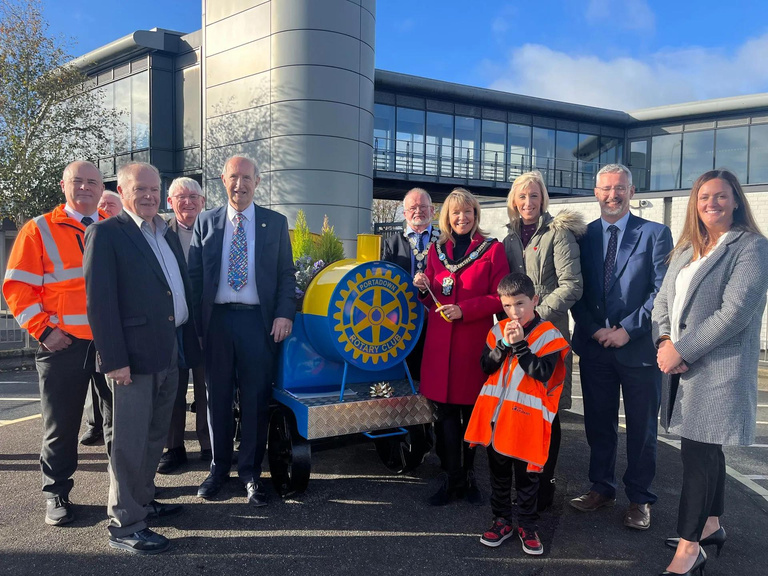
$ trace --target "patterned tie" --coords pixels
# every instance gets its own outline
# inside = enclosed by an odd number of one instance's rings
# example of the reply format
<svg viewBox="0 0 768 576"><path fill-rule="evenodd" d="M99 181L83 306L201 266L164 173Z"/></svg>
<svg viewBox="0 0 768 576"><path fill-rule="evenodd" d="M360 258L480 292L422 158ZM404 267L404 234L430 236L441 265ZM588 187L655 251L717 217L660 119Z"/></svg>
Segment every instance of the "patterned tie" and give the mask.
<svg viewBox="0 0 768 576"><path fill-rule="evenodd" d="M617 251L618 227L614 225L611 225L607 228L611 235L609 241L604 263L604 294L607 294L610 283L614 273Z"/></svg>
<svg viewBox="0 0 768 576"><path fill-rule="evenodd" d="M81 223L86 227L93 223L94 221L91 217L85 216L81 219Z"/></svg>
<svg viewBox="0 0 768 576"><path fill-rule="evenodd" d="M245 217L239 212L235 214L235 230L230 247L228 271L228 283L234 291L239 291L247 282L247 273L248 269L247 256L247 243L245 230L242 222Z"/></svg>

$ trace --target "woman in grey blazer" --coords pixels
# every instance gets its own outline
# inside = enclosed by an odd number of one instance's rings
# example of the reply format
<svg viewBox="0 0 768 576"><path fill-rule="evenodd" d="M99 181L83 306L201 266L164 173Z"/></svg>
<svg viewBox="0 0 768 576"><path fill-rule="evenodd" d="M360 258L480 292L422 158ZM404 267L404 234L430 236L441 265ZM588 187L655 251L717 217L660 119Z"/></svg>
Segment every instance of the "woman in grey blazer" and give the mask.
<svg viewBox="0 0 768 576"><path fill-rule="evenodd" d="M553 217L548 211L549 198L546 186L541 174L537 170L521 174L516 178L507 198L507 209L509 218L508 233L503 243L511 272L521 272L527 274L533 281L539 301L536 311L543 319L552 322L570 344L568 310L582 297L583 287L578 239L586 232L586 225L581 214L564 210ZM552 504L554 496L554 475L560 447L561 431L558 413L552 423L552 434L548 459L541 475L537 509L543 510ZM559 405L559 410L571 408L572 368L572 353L565 358L567 372ZM518 490L524 486L517 484Z"/></svg>
<svg viewBox="0 0 768 576"><path fill-rule="evenodd" d="M666 430L680 435L683 478L677 527L679 538L667 538L666 545L676 548L676 553L664 574L691 574L697 570L703 571L706 555L700 546L714 544L719 552L725 541L725 532L718 521L724 510L725 461L721 445L748 445L754 441L757 399L757 366L760 349L760 326L768 289L768 240L761 234L736 176L726 170L712 170L699 177L692 188L682 235L670 256L671 262L653 309L653 329L658 349L657 360L663 374L661 421Z"/></svg>

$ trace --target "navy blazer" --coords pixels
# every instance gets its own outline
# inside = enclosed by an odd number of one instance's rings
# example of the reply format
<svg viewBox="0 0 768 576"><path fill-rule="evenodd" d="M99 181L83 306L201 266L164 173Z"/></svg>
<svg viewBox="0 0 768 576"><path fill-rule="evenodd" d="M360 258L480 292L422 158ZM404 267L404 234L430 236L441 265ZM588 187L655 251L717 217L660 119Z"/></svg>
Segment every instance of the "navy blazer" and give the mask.
<svg viewBox="0 0 768 576"><path fill-rule="evenodd" d="M651 313L654 300L661 286L667 267L666 259L673 247L671 233L667 226L636 217L631 212L617 254L613 277L604 297L604 281L603 232L600 218L588 224L587 232L579 241L581 252L581 266L584 284L583 296L571 309L575 322L573 338L573 351L582 358L594 357L603 351L603 347L591 337L597 330L606 326L606 318L612 326L621 325L630 336L630 341L623 347L613 350L618 361L626 366L635 367L656 365L656 352L651 333Z"/></svg>
<svg viewBox="0 0 768 576"><path fill-rule="evenodd" d="M271 331L274 319L280 317L293 320L296 312L295 281L295 269L292 259L292 251L286 218L280 213L255 205L255 245L254 254L248 254L248 266L255 266L256 283L264 324L267 330ZM220 277L222 252L227 205L200 213L197 219L188 257L189 272L192 288L194 315L200 331L205 339Z"/></svg>
<svg viewBox="0 0 768 576"><path fill-rule="evenodd" d="M152 374L167 369L177 337L172 293L157 258L137 225L126 212L122 211L116 216L87 226L83 262L86 287L88 320L93 332L99 372L105 373L128 366L133 374ZM169 228L165 237L178 263L184 285L186 300L190 316L182 330L182 340L186 362L195 365L201 357L197 333L192 320L192 293L183 252L177 235Z"/></svg>

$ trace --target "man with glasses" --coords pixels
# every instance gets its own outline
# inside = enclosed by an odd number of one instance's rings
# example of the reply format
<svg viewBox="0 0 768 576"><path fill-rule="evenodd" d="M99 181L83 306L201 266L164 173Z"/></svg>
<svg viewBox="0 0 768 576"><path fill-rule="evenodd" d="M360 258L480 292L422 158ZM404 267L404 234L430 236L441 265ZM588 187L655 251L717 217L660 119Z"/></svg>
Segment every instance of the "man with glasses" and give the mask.
<svg viewBox="0 0 768 576"><path fill-rule="evenodd" d="M210 436L208 428L204 362L202 356L197 366L191 366L180 356L179 361L179 377L178 390L173 410L166 446L166 450L160 460L157 470L159 474L170 474L188 462L184 441L186 419L186 401L190 369L192 373L195 415L195 429L200 448L200 459L205 462L210 462L212 456ZM168 190L168 205L173 209L173 215L168 220L169 227L178 235L184 254L185 260L188 260L189 248L192 240L194 225L198 216L205 207L205 198L199 183L192 178L182 177L174 180Z"/></svg>
<svg viewBox="0 0 768 576"><path fill-rule="evenodd" d="M571 506L581 511L590 512L614 505L616 500L615 466L617 453L620 391L623 396L626 419L627 467L623 480L629 505L624 517L624 526L642 531L650 527L650 507L658 497L650 490L656 467L657 421L661 390L661 375L656 364L656 352L651 333L651 310L667 268L666 259L672 248L671 232L666 226L639 218L630 213L630 203L635 191L630 170L619 163L604 166L597 174L595 192L602 216L588 225L587 233L580 240L584 294L571 310L574 318L573 350L579 356L580 376L583 396L585 430L590 449L589 479L592 484L588 492L570 501Z"/></svg>
<svg viewBox="0 0 768 576"><path fill-rule="evenodd" d="M411 274L411 278L415 273L425 271L427 261L426 256L431 245L439 236L439 230L432 222L435 212L430 195L423 188L413 188L406 195L403 201L405 223L402 233L393 234L386 239L384 243L382 259L396 264ZM426 315L424 324L419 340L407 359L408 367L414 379L420 379L420 368L426 329Z"/></svg>

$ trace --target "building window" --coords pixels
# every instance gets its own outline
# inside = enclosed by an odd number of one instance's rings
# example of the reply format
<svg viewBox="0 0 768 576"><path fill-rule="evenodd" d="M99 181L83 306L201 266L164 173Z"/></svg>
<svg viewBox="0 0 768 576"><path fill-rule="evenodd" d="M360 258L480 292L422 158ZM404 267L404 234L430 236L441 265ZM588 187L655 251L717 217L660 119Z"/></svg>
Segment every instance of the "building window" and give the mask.
<svg viewBox="0 0 768 576"><path fill-rule="evenodd" d="M395 107L381 104L375 104L374 109L374 166L376 170L390 171L394 171L394 159L395 141L394 137L395 125Z"/></svg>
<svg viewBox="0 0 768 576"><path fill-rule="evenodd" d="M463 178L474 179L479 178L479 151L481 139L481 120L469 117L455 117L454 163L454 176Z"/></svg>
<svg viewBox="0 0 768 576"><path fill-rule="evenodd" d="M507 131L508 150L509 154L508 161L509 172L508 177L508 181L514 181L515 178L524 172L530 171L531 167L531 162L530 158L531 150L531 127L526 125L508 124Z"/></svg>
<svg viewBox="0 0 768 576"><path fill-rule="evenodd" d="M748 184L768 183L768 143L768 124L766 125L754 125L750 127L749 173Z"/></svg>
<svg viewBox="0 0 768 576"><path fill-rule="evenodd" d="M424 174L424 149L425 127L425 112L421 110L397 107L396 157L396 172L402 172L420 174Z"/></svg>
<svg viewBox="0 0 768 576"><path fill-rule="evenodd" d="M506 134L507 130L506 123L498 121L488 120L482 120L482 170L481 179L488 180L500 181L505 179L505 169L504 165L506 142Z"/></svg>
<svg viewBox="0 0 768 576"><path fill-rule="evenodd" d="M682 134L666 134L652 137L651 170L650 190L668 190L680 188L680 167L682 143Z"/></svg>
<svg viewBox="0 0 768 576"><path fill-rule="evenodd" d="M555 156L555 130L533 127L532 157L532 164L534 168L541 172L547 186L554 186L555 172L554 158Z"/></svg>
<svg viewBox="0 0 768 576"><path fill-rule="evenodd" d="M574 132L557 131L556 138L556 157L555 168L556 170L554 182L555 186L569 188L577 186L575 175L578 173L578 134Z"/></svg>
<svg viewBox="0 0 768 576"><path fill-rule="evenodd" d="M727 168L736 175L740 182L747 183L747 166L748 126L743 126L724 129L718 129L716 133L715 156L715 168Z"/></svg>
<svg viewBox="0 0 768 576"><path fill-rule="evenodd" d="M454 119L453 115L433 112L427 112L425 173L431 175L445 176L449 177L453 175L452 170L453 144L454 134L453 125Z"/></svg>
<svg viewBox="0 0 768 576"><path fill-rule="evenodd" d="M713 169L714 157L714 130L708 130L706 131L685 133L683 137L682 174L681 187L685 189L690 189L697 178L705 172Z"/></svg>

